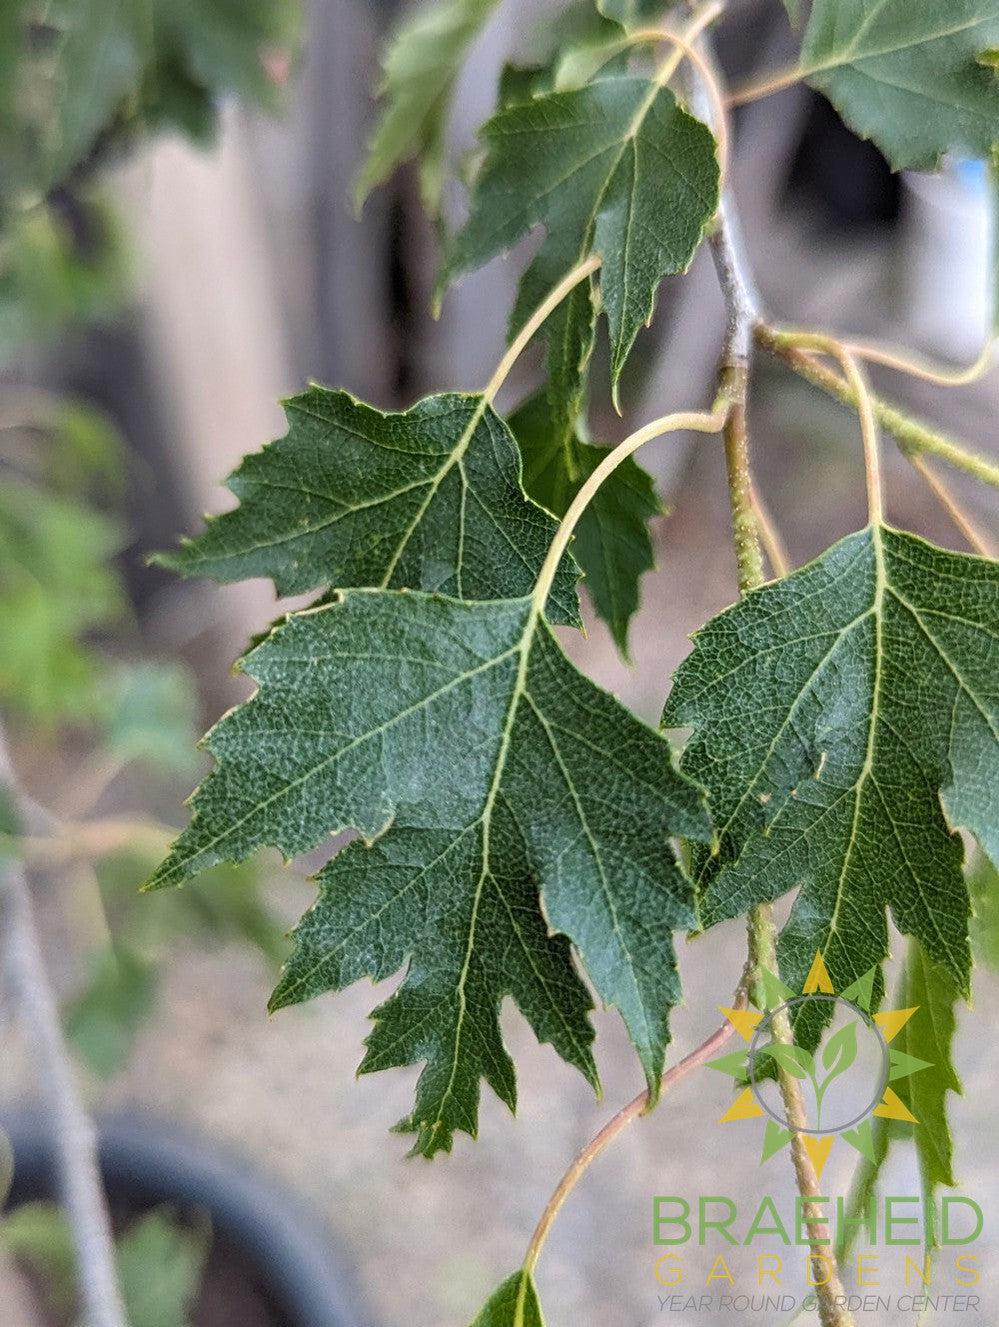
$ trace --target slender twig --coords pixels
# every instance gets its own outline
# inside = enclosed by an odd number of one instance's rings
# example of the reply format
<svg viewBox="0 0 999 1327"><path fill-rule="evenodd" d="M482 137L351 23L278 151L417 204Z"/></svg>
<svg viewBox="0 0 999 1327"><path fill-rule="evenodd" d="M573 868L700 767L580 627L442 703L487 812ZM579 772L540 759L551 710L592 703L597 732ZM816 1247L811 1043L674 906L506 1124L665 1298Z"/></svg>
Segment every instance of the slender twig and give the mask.
<svg viewBox="0 0 999 1327"><path fill-rule="evenodd" d="M880 524L883 519L883 505L876 417L872 393L861 368L852 352L837 338L829 334L805 331L788 331L784 333L791 345L804 350L816 351L836 359L842 370L857 409L864 452L865 473L870 524Z"/></svg>
<svg viewBox="0 0 999 1327"><path fill-rule="evenodd" d="M754 486L751 486L750 497L761 541L775 577L784 577L789 573L791 564L787 549L775 524L767 505Z"/></svg>
<svg viewBox="0 0 999 1327"><path fill-rule="evenodd" d="M962 534L971 548L983 557L995 559L996 553L989 539L963 510L946 484L933 470L923 457L911 454L908 459L927 484L956 527Z"/></svg>
<svg viewBox="0 0 999 1327"><path fill-rule="evenodd" d="M894 437L905 454L930 454L955 468L963 470L983 482L999 488L999 465L922 421L911 416L897 406L875 395L872 399L875 417L880 426ZM815 357L798 349L786 339L784 333L759 321L754 328L754 335L758 344L785 363L797 374L849 407L856 409L857 401L852 387L840 374L824 365Z"/></svg>
<svg viewBox="0 0 999 1327"><path fill-rule="evenodd" d="M0 863L0 936L7 978L31 1047L52 1134L63 1204L75 1249L83 1323L88 1327L126 1327L125 1312L118 1284L110 1223L101 1184L95 1130L82 1104L75 1081L73 1066L62 1037L56 1002L41 953L28 880L21 863L10 859ZM17 795L8 757L0 732L0 778L11 798Z"/></svg>
<svg viewBox="0 0 999 1327"><path fill-rule="evenodd" d="M750 463L745 407L754 326L759 320L757 299L742 248L734 205L725 194L710 244L727 310L728 322L720 372L722 381L729 380L734 401L726 422L726 453L731 508L740 587L743 594L758 588L764 580L759 528ZM803 1144L807 1118L800 1082L778 1067L778 1080L786 1118L792 1132L791 1151L797 1186L803 1201L813 1269L826 1269L828 1276L815 1275L818 1307L822 1327L854 1327L853 1315L847 1310L837 1267L828 1268L825 1253L827 1234L820 1210L814 1201L820 1193L817 1175ZM763 904L750 909L748 924L749 968L755 981L762 966L776 969L776 930L770 906ZM786 1012L773 1015L772 1032L775 1040L791 1045L794 1038Z"/></svg>
<svg viewBox="0 0 999 1327"><path fill-rule="evenodd" d="M615 1115L578 1154L566 1171L550 1199L536 1227L528 1246L523 1265L525 1271L533 1272L544 1243L567 1197L597 1156L630 1124L645 1112L649 1104L650 1094L647 1088ZM726 1043L734 1031L734 1025L727 1019L707 1039L663 1075L660 1086L660 1095L664 1095L694 1069L705 1063ZM741 1009L746 1007L749 976L748 966L733 997L733 1009Z"/></svg>
<svg viewBox="0 0 999 1327"><path fill-rule="evenodd" d="M726 99L726 107L731 108L746 104L774 94L801 81L806 75L806 71L796 66L775 72L758 81L747 84L730 92Z"/></svg>
<svg viewBox="0 0 999 1327"><path fill-rule="evenodd" d="M848 1310L837 1263L828 1251L831 1247L827 1222L816 1201L821 1191L814 1165L804 1146L804 1137L808 1122L800 1082L778 1068L778 1081L786 1121L791 1131L791 1153L798 1191L804 1201L804 1213L821 1327L855 1327L852 1313ZM749 950L754 969L777 970L776 931L770 904L761 904L751 910L748 922ZM786 1007L774 1011L771 1018L771 1030L774 1040L786 1045L793 1044L793 1035Z"/></svg>

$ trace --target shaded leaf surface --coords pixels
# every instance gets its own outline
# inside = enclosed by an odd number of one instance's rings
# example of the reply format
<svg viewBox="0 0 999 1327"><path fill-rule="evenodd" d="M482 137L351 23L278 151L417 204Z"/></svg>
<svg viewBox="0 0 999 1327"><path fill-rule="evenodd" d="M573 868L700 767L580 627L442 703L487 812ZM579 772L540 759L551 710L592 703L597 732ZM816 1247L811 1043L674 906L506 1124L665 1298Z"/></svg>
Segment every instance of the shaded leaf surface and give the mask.
<svg viewBox="0 0 999 1327"><path fill-rule="evenodd" d="M409 960L406 981L378 1012L363 1070L425 1061L413 1116L403 1123L426 1154L449 1147L455 1128L474 1133L481 1076L513 1107L515 1078L496 1021L501 999L511 993L541 1038L593 1079L587 994L573 971L566 936L573 941L602 999L620 1008L653 1091L657 1088L668 1038L668 1015L679 994L670 932L693 921L690 889L666 842L673 833L704 837L710 832L699 791L674 769L668 744L573 669L528 599L476 605L412 593L354 591L327 607L293 616L243 661L260 690L213 729L206 741L218 765L194 797L194 818L151 884L177 884L222 859L241 859L266 843L293 857L349 827L363 834L323 868L319 899L295 932L295 950L272 1002L278 1007L365 977L385 978Z"/></svg>
<svg viewBox="0 0 999 1327"><path fill-rule="evenodd" d="M962 874L962 847L943 813L983 838L994 831L995 801L985 805L999 778L997 638L999 634L999 567L980 558L943 551L909 534L874 527L849 537L794 575L752 593L697 633L695 650L678 671L664 722L696 727L682 767L708 787L719 838L719 852L696 861L703 923L710 925L795 888L799 892L779 945L781 973L794 988L804 979L816 951L821 951L838 990L858 979L888 954L886 906L902 931L915 936L963 994L969 982L968 893Z"/></svg>
<svg viewBox="0 0 999 1327"><path fill-rule="evenodd" d="M808 81L828 96L850 127L863 137L872 139L896 169L935 169L946 151L984 159L999 139L999 79L977 59L982 52L999 44L999 0L873 0L814 0L802 48L802 66Z"/></svg>
<svg viewBox="0 0 999 1327"><path fill-rule="evenodd" d="M621 651L626 653L629 621L639 602L639 579L655 562L648 521L662 512L650 475L630 457L605 480L577 526L572 550L584 573L596 612L607 622ZM558 516L563 516L576 493L604 457L607 449L582 441L572 425L559 430L552 416L546 392L537 394L510 417L510 425L522 450L524 488L535 501Z"/></svg>
<svg viewBox="0 0 999 1327"><path fill-rule="evenodd" d="M652 315L656 289L665 275L686 270L718 203L718 165L711 131L679 107L671 91L643 77L610 77L574 91L550 94L499 112L481 130L488 154L475 184L468 223L454 242L445 273L446 282L508 249L536 225L544 224L548 236L534 264L532 285L550 287L584 255L593 251L603 258L598 280L611 331L612 380L615 384L639 329Z"/></svg>
<svg viewBox="0 0 999 1327"><path fill-rule="evenodd" d="M228 484L241 506L209 521L202 534L159 560L183 575L206 575L225 582L257 576L270 577L281 596L322 588L375 586L442 592L458 598L486 600L529 594L555 529L553 518L524 496L520 481L520 458L514 436L481 395L443 394L428 397L402 413L382 413L344 392L315 386L285 403L290 432L244 460ZM571 559L565 560L553 588L550 610L555 621L576 623L578 612Z"/></svg>

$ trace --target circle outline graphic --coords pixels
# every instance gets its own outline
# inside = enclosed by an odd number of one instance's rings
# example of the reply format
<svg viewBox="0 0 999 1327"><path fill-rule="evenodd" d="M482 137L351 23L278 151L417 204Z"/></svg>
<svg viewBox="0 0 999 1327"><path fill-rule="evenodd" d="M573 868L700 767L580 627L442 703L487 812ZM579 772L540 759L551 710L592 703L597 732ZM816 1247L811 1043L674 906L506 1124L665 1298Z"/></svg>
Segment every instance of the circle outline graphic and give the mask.
<svg viewBox="0 0 999 1327"><path fill-rule="evenodd" d="M766 1012L754 1032L747 1056L747 1072L754 1099L764 1112L783 1129L815 1136L839 1135L855 1127L871 1116L881 1101L889 1082L890 1066L890 1052L883 1033L870 1014L852 1001L833 993L814 992L794 997ZM811 1001L823 1001L847 1006L856 1013L876 1036L881 1052L881 1072L876 1093L867 1107L854 1118L833 1128L807 1128L796 1130L764 1100L755 1076L755 1063L760 1041L765 1031L769 1030L776 1015L785 1010L789 1011Z"/></svg>

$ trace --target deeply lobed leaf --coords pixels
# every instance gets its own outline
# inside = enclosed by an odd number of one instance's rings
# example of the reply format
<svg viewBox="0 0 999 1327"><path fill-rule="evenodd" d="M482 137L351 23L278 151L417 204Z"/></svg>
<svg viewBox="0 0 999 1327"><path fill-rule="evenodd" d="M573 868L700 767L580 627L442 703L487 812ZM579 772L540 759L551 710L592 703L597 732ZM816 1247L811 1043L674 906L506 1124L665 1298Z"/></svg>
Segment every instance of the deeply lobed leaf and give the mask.
<svg viewBox="0 0 999 1327"><path fill-rule="evenodd" d="M953 1169L953 1140L947 1114L947 1094L963 1090L953 1062L953 1046L956 1029L956 1004L960 996L947 974L929 959L919 942L910 940L904 968L892 1000L894 1008L916 1010L891 1042L891 1050L924 1063L928 1067L889 1080L889 1084L918 1122L914 1125L884 1118L873 1119L871 1155L862 1159L851 1187L850 1209L854 1214L865 1210L875 1192L893 1139L912 1137L916 1149L924 1200L931 1203L939 1186L953 1187L957 1184ZM928 1231L927 1248L935 1247L935 1234Z"/></svg>
<svg viewBox="0 0 999 1327"><path fill-rule="evenodd" d="M663 721L695 726L682 768L707 786L718 833L717 851L695 862L702 921L707 926L796 888L797 897L778 949L786 981L798 989L817 950L822 952L837 989L845 988L888 954L887 906L901 930L916 937L958 992L967 994L969 980L968 897L956 824L995 841L995 799L988 796L999 780L999 683L995 644L999 634L999 566L980 558L940 550L909 534L875 526L843 540L805 569L750 594L698 633L694 651L678 671ZM797 1039L814 1047L819 1028L798 1029Z"/></svg>
<svg viewBox="0 0 999 1327"><path fill-rule="evenodd" d="M479 604L411 593L353 591L329 606L292 616L243 661L260 690L212 730L206 741L218 765L194 797L194 818L150 884L177 884L220 860L240 859L266 843L290 856L309 850L340 830L353 827L367 840L349 845L322 871L320 897L295 934L295 950L273 1000L276 1007L344 986L364 975L386 977L409 959L407 975L397 994L379 1010L362 1070L425 1061L414 1113L404 1124L426 1155L450 1146L455 1128L475 1132L480 1075L513 1107L515 1078L496 1021L503 996L512 994L539 1035L593 1080L586 992L574 972L564 936L573 941L601 998L621 1010L654 1096L664 1063L670 1009L679 998L671 931L694 922L690 886L666 843L674 833L703 838L711 832L699 790L675 769L668 744L573 669L528 599Z"/></svg>
<svg viewBox="0 0 999 1327"><path fill-rule="evenodd" d="M670 90L646 77L610 77L574 91L547 94L499 112L480 131L488 153L473 190L469 222L453 243L443 277L444 284L506 250L540 223L548 235L534 269L543 270L546 289L582 255L593 251L603 258L598 281L610 328L612 382L615 386L638 331L652 316L656 290L663 277L686 269L718 204L719 173L714 141L709 129L681 108Z"/></svg>
<svg viewBox="0 0 999 1327"><path fill-rule="evenodd" d="M228 482L241 506L209 520L202 534L159 560L184 575L205 575L226 582L257 576L270 577L281 596L317 589L377 586L440 592L461 598L487 600L525 595L532 590L556 523L522 492L517 442L481 394L439 394L425 398L405 412L382 412L343 392L316 386L284 403L290 429L286 435L245 459ZM549 609L555 621L579 622L572 561L567 557L557 576Z"/></svg>

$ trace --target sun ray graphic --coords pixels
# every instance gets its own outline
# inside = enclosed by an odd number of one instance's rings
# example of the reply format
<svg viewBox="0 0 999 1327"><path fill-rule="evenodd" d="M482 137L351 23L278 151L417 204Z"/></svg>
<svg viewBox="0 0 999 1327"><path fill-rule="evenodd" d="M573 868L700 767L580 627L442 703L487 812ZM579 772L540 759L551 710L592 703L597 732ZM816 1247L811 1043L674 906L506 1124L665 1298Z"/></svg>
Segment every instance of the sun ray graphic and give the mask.
<svg viewBox="0 0 999 1327"><path fill-rule="evenodd" d="M843 1071L849 1059L850 1037L834 1048L837 1033L828 1039L821 1059L827 1077L820 1079L817 1058L793 1042L787 1044L763 1037L774 1012L785 1006L803 1007L810 999L852 1005L868 1028L882 1040L886 1074L872 1090L871 1104L861 1116L836 1130L811 1128L800 1131L801 1142L820 1178L838 1136L867 1159L874 1160L874 1138L872 1121L875 1117L918 1125L918 1120L891 1085L931 1066L928 1062L893 1048L891 1044L917 1009L887 1009L871 1015L876 972L874 967L840 992L836 992L822 954L817 952L799 996L774 973L762 967L757 978L755 1009L720 1008L744 1046L708 1062L708 1066L734 1079L739 1092L719 1122L726 1124L749 1120L765 1119L761 1165L790 1144L794 1131L764 1104L750 1069L762 1059L773 1061L780 1073L805 1081L811 1079L817 1102L821 1102L822 1085Z"/></svg>

